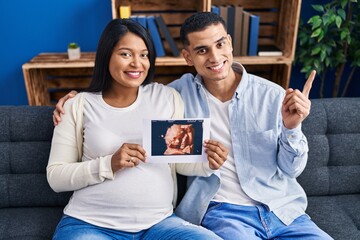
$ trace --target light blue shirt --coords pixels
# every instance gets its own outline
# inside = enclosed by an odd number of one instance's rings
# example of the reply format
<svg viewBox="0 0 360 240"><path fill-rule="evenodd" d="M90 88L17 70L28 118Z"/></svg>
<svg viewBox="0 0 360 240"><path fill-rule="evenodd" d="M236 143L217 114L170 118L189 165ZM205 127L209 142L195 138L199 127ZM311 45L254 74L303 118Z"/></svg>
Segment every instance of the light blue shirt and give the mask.
<svg viewBox="0 0 360 240"><path fill-rule="evenodd" d="M268 207L284 223L288 225L295 219L304 213L307 206L307 201L305 192L296 180L306 166L308 149L307 140L301 130L301 126L294 129L286 129L283 124L281 111L282 103L286 91L276 84L260 77L247 73L242 65L234 63L232 67L237 72L241 73L242 77L229 106L229 114L231 138L235 164L242 189L250 198ZM221 174L214 174L209 177L198 177L194 179L176 210L176 214L186 220L195 224L200 224L210 202L221 185ZM181 78L173 82L169 86L174 87L181 95L185 104L185 117L211 117L207 98L202 80L201 75L184 74Z"/></svg>

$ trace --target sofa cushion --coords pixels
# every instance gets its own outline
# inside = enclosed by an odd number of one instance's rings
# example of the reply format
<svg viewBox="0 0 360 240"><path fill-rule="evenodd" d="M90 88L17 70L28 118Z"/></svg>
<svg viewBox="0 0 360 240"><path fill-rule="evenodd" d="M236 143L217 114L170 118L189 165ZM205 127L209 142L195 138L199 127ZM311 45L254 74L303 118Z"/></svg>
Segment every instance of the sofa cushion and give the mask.
<svg viewBox="0 0 360 240"><path fill-rule="evenodd" d="M312 100L312 106L310 115L303 123L302 129L308 140L309 144L309 155L307 165L303 173L299 176L298 180L306 192L308 196L336 195L341 194L360 194L360 103L360 98L334 98L332 99L318 99Z"/></svg>
<svg viewBox="0 0 360 240"><path fill-rule="evenodd" d="M9 207L51 207L53 206L64 207L72 193L65 193L57 194L50 188L46 178L46 167L48 160L53 131L52 115L53 107L31 107L27 106L9 107L0 107L0 204L0 208Z"/></svg>
<svg viewBox="0 0 360 240"><path fill-rule="evenodd" d="M42 239L47 240L51 239L57 225L62 215L63 209L62 207L55 208L41 207L33 207L31 208L6 208L0 209L0 239L13 240L38 240Z"/></svg>

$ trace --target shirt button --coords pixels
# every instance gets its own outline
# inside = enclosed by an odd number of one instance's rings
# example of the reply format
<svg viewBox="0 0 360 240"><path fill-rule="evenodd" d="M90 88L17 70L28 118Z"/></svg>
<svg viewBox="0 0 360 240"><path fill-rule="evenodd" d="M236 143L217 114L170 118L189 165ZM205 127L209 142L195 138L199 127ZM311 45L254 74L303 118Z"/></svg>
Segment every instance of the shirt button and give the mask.
<svg viewBox="0 0 360 240"><path fill-rule="evenodd" d="M292 139L293 137L293 135L288 135L288 139Z"/></svg>

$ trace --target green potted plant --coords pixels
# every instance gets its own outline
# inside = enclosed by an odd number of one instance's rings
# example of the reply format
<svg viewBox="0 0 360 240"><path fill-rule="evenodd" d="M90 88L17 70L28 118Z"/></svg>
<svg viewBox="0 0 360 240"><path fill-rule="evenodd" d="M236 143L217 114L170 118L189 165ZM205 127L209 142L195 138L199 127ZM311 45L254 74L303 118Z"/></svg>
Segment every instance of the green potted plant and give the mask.
<svg viewBox="0 0 360 240"><path fill-rule="evenodd" d="M313 16L305 23L301 21L299 27L298 35L299 43L296 54L295 59L301 66L301 71L309 75L312 69L315 68L321 79L320 92L320 97L323 97L324 84L332 78L328 76L329 71L335 72L334 81L332 92L332 97L345 96L349 84L355 72L360 66L360 7L357 0L331 0L327 3L322 5L312 5L317 14ZM345 87L340 95L340 83L345 80ZM350 67L349 74L345 74L345 67Z"/></svg>
<svg viewBox="0 0 360 240"><path fill-rule="evenodd" d="M79 59L80 59L81 53L80 48L78 44L74 42L71 43L70 44L69 42L67 51L68 53L68 57L70 60Z"/></svg>

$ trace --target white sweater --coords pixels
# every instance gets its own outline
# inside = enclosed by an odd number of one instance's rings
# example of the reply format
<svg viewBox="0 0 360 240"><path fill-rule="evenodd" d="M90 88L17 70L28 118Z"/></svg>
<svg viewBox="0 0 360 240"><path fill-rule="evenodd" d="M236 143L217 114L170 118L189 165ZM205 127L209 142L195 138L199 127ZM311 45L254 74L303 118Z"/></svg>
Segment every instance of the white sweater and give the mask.
<svg viewBox="0 0 360 240"><path fill-rule="evenodd" d="M149 164L141 164L133 169L126 169L118 173L113 174L111 167L111 156L121 145L121 141L108 150L99 149L93 152L95 146L92 142L101 141L105 139L98 130L93 130L90 126L100 125L107 130L112 131L115 125L104 122L105 117L95 116L106 114L123 119L123 115L128 113L122 109L115 109L103 102L101 96L90 93L80 93L74 98L66 102L64 109L66 114L62 116L62 122L55 128L47 171L47 175L50 186L56 191L75 191L64 211L67 214L95 225L130 232L136 232L148 228L157 223L171 214L177 195L176 172L186 175L192 175L209 176L213 171L209 168L208 163L194 164L169 164L168 171L164 164L156 166ZM130 107L129 120L135 133L129 138L122 136L122 141L130 143L131 139L140 139L137 143L141 144L141 132L135 130L134 125L142 123L142 119L134 117L131 112L141 113L142 118L183 118L183 104L178 92L168 87L155 83L140 88L137 100ZM167 179L173 179L173 184L169 186ZM130 179L132 184L120 185ZM149 199L149 202L141 202L145 199ZM84 133L87 137L84 143ZM151 177L153 175L153 181L149 181ZM155 195L159 198L150 198ZM120 115L115 111L120 110ZM139 194L136 189L141 189ZM99 105L95 100L99 99ZM108 108L105 112L103 107ZM119 128L126 128L126 125ZM101 136L99 140L96 136Z"/></svg>

